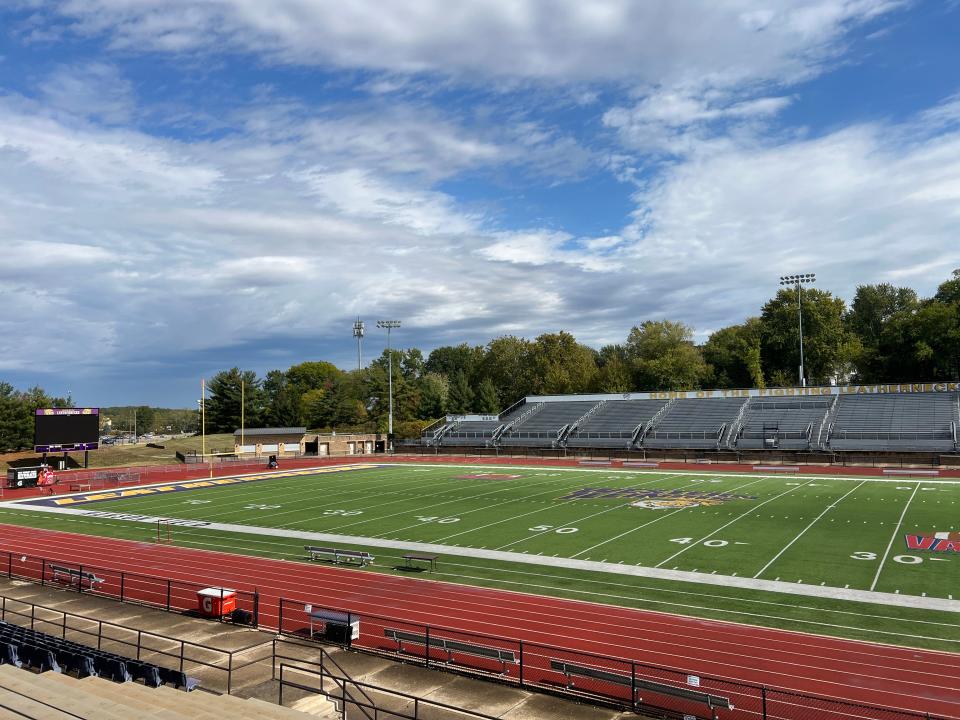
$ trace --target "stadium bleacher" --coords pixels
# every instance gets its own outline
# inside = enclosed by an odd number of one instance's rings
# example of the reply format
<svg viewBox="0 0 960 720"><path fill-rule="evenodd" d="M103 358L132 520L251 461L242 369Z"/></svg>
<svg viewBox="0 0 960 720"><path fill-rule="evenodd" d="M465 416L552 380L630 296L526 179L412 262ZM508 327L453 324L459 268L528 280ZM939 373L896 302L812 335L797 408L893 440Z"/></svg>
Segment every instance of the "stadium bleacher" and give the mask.
<svg viewBox="0 0 960 720"><path fill-rule="evenodd" d="M950 451L956 449L958 418L958 393L914 393L910 394L844 395L838 398L837 408L828 433L827 442L831 450L866 450Z"/></svg>
<svg viewBox="0 0 960 720"><path fill-rule="evenodd" d="M314 711L309 714L254 698L244 699L228 695L217 695L198 692L188 694L166 687L150 688L134 683L117 684L94 676L79 679L66 674L47 672L39 674L18 669L11 665L1 665L0 670L0 706L11 713L9 717L61 720L127 720L131 718L156 718L160 720L204 720L229 717L235 720L306 720L310 718L340 717L340 712L333 712L333 704L324 700L331 708L329 712ZM8 717L1 709L0 715Z"/></svg>
<svg viewBox="0 0 960 720"><path fill-rule="evenodd" d="M420 443L430 446L559 448L620 450L657 449L749 451L771 450L805 452L864 451L945 452L960 450L960 392L925 391L931 385L871 386L869 392L825 388L736 391L705 391L695 393L646 393L525 397L500 415L448 416L426 428ZM883 391L887 388L910 387L910 391Z"/></svg>
<svg viewBox="0 0 960 720"><path fill-rule="evenodd" d="M574 448L612 448L629 449L635 437L666 404L667 400L648 400L612 399L601 403L595 411L572 428L566 439L566 446Z"/></svg>
<svg viewBox="0 0 960 720"><path fill-rule="evenodd" d="M643 436L643 446L650 448L699 448L714 449L719 447L730 424L735 422L747 402L747 398L696 398L679 400L671 404Z"/></svg>
<svg viewBox="0 0 960 720"><path fill-rule="evenodd" d="M598 404L595 400L581 401L573 399L567 401L543 402L531 412L520 415L498 438L501 445L522 445L533 444L537 446L555 446L560 440L565 429Z"/></svg>
<svg viewBox="0 0 960 720"><path fill-rule="evenodd" d="M834 401L833 398L765 398L751 398L747 404L743 417L732 430L730 446L745 449L777 449L806 450L815 448L823 425Z"/></svg>
<svg viewBox="0 0 960 720"><path fill-rule="evenodd" d="M169 684L190 691L200 685L196 679L187 677L183 672L172 670L70 641L32 629L0 621L0 662L17 667L31 667L39 671L74 672L80 677L95 676L104 677L119 682L138 680L151 687L158 687L162 684Z"/></svg>

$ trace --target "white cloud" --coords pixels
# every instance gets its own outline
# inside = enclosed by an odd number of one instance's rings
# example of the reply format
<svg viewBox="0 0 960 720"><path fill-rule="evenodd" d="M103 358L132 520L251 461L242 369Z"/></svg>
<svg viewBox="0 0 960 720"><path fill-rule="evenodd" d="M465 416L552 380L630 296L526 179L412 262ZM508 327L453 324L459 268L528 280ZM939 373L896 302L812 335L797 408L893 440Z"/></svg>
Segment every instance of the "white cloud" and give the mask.
<svg viewBox="0 0 960 720"><path fill-rule="evenodd" d="M126 123L135 113L135 101L132 83L121 74L116 67L100 62L91 62L83 64L59 67L40 83L39 90L48 106L77 115L114 124Z"/></svg>
<svg viewBox="0 0 960 720"><path fill-rule="evenodd" d="M603 121L606 126L615 129L624 145L636 151L682 155L702 149L706 144L731 137L731 126L750 127L751 123L760 123L774 116L790 104L792 98L781 96L762 97L745 100L733 100L725 93L709 88L688 88L684 89L657 89L646 95L633 108L613 107L604 114Z"/></svg>
<svg viewBox="0 0 960 720"><path fill-rule="evenodd" d="M401 74L421 72L491 78L524 78L554 80L609 80L671 85L709 78L712 85L730 85L744 81L795 78L811 73L823 58L837 52L833 44L854 24L874 18L902 4L893 0L793 0L752 8L746 3L609 0L550 2L534 0L494 0L472 1L426 0L413 4L358 0L348 3L331 0L221 0L201 4L186 0L66 0L57 10L72 22L75 32L107 35L115 48L168 52L237 50L258 52L273 62L369 69Z"/></svg>
<svg viewBox="0 0 960 720"><path fill-rule="evenodd" d="M790 272L816 272L824 288L851 299L856 285L910 276L912 286L927 294L960 262L960 249L955 240L960 223L957 201L960 188L960 133L947 134L904 145L901 141L908 126L876 124L850 127L819 138L759 146L733 146L699 155L665 169L659 179L638 193L635 222L625 230L633 260L664 278L676 274L699 279L690 284L694 300L707 300L701 307L682 297L670 310L706 324L729 322L732 306L754 311L773 291L777 275Z"/></svg>

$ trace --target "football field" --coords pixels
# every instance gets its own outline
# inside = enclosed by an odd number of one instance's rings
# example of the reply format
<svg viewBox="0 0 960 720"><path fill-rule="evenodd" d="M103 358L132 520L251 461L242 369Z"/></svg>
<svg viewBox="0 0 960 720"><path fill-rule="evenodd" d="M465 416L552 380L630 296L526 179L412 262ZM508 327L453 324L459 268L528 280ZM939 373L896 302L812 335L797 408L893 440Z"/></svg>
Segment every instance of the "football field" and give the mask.
<svg viewBox="0 0 960 720"><path fill-rule="evenodd" d="M234 485L201 487L83 504L96 509L369 538L485 549L669 569L953 599L960 576L960 552L910 549L906 537L957 532L960 483L909 479L837 479L579 469L547 469L404 466L369 466L324 473L311 472Z"/></svg>
<svg viewBox="0 0 960 720"><path fill-rule="evenodd" d="M572 592L614 580L601 571L558 570L556 559L696 573L687 581L720 586L727 577L954 600L960 588L959 482L946 480L654 472L634 470L369 464L256 476L222 484L194 480L164 489L134 489L132 496L120 498L108 492L58 500L66 507L104 513L123 513L273 529L258 535L199 528L173 527L174 543L303 560L303 544L329 545L369 551L378 558L372 570L395 572L405 543L442 545L440 578L537 590L535 577L551 577L550 584ZM152 529L109 518L19 511L9 505L0 511L0 521L146 539ZM497 562L462 557L461 549L508 552L524 556L522 569L498 569ZM795 601L806 608L827 607L828 601L805 597ZM907 618L908 608L884 607L885 616ZM586 598L618 603L616 590ZM328 542L305 542L303 533L324 533ZM638 578L659 591L671 583ZM614 585L633 586L638 581L617 577ZM733 588L712 588L729 596Z"/></svg>

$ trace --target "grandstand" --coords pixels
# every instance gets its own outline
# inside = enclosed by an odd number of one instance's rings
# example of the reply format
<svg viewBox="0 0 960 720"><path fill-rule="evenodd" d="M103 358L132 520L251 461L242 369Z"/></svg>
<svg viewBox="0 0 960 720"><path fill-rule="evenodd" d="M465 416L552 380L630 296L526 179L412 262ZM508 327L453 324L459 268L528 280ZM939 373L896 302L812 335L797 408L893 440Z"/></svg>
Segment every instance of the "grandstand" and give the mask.
<svg viewBox="0 0 960 720"><path fill-rule="evenodd" d="M642 438L643 446L650 448L698 448L719 449L726 433L731 424L737 421L747 402L746 398L699 398L673 401Z"/></svg>
<svg viewBox="0 0 960 720"><path fill-rule="evenodd" d="M766 451L831 453L857 451L949 453L960 450L960 387L955 383L923 383L915 384L735 390L716 390L556 396L527 396L499 415L447 416L425 429L420 443L430 447L521 448L627 451L639 450Z"/></svg>
<svg viewBox="0 0 960 720"><path fill-rule="evenodd" d="M618 400L601 400L591 411L580 418L573 426L566 439L566 446L574 448L612 448L629 449L650 422L668 403L664 400L641 400L622 399Z"/></svg>
<svg viewBox="0 0 960 720"><path fill-rule="evenodd" d="M808 450L817 448L823 426L836 399L788 398L751 398L741 419L731 431L728 447L744 449L775 449Z"/></svg>
<svg viewBox="0 0 960 720"><path fill-rule="evenodd" d="M838 396L837 408L827 435L827 442L831 450L861 450L866 451L887 450L948 452L957 448L957 436L960 414L958 394L919 393L906 395Z"/></svg>

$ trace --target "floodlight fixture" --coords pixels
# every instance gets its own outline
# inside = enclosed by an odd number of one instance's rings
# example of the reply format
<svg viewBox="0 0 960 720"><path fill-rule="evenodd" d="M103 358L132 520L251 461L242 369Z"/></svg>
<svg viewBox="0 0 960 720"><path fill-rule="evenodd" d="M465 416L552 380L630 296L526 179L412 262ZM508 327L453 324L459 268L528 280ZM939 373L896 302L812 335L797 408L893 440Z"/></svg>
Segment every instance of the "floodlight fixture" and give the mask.
<svg viewBox="0 0 960 720"><path fill-rule="evenodd" d="M378 328L387 330L388 375L388 392L389 404L388 427L388 438L389 450L393 452L393 444L392 440L393 434L393 409L392 386L392 355L390 341L391 330L400 328L402 322L398 320L378 320L376 324Z"/></svg>
<svg viewBox="0 0 960 720"><path fill-rule="evenodd" d="M799 377L801 387L806 387L806 382L804 368L803 334L802 325L802 299L801 286L807 284L814 284L816 281L816 273L805 273L803 274L797 274L780 276L780 285L795 287L797 292L798 310L798 327L800 351Z"/></svg>
<svg viewBox="0 0 960 720"><path fill-rule="evenodd" d="M353 337L357 339L358 351L358 370L362 369L362 342L365 332L365 326L363 321L358 317L353 326Z"/></svg>

